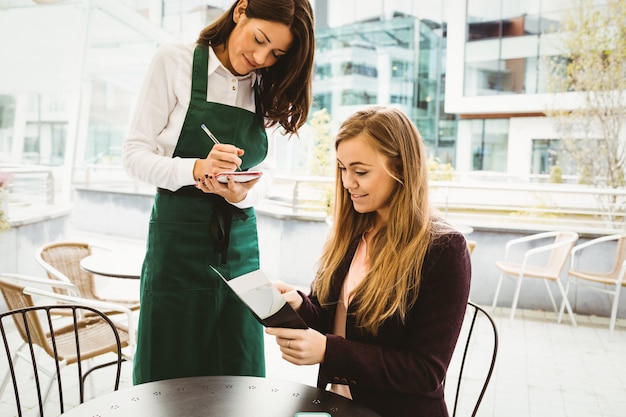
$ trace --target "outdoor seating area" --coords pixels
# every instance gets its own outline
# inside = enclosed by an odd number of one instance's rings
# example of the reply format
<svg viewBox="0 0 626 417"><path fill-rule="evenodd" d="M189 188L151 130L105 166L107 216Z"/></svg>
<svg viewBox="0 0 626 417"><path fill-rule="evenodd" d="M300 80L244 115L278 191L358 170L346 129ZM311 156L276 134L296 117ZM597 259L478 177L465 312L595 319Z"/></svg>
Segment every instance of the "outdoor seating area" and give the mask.
<svg viewBox="0 0 626 417"><path fill-rule="evenodd" d="M516 281L511 310L510 319L514 318L523 280L531 278L543 280L552 306L560 324L565 309L573 325L578 325L569 298L571 285L580 285L591 291L596 291L606 294L611 313L608 328L613 332L617 315L621 288L626 285L626 234L618 234L602 236L579 244L579 234L572 231L550 231L513 239L506 243L504 259L496 261L496 267L501 271L497 284L491 308L496 307L504 278L509 277ZM560 307L558 307L550 287L551 283L557 287L561 298ZM599 253L609 260L608 269L603 269L603 263L598 261ZM563 275L567 277L565 286L560 282Z"/></svg>
<svg viewBox="0 0 626 417"><path fill-rule="evenodd" d="M509 307L492 307L475 305L493 319L495 329L486 317L480 317L476 320L472 342L466 347L463 342L473 318L470 309L446 381L446 393L451 415L503 416L548 415L618 417L626 404L617 393L626 389L620 370L626 369L626 359L623 354L623 348L626 344L626 319L576 315L577 326L558 323L559 311L549 312L518 308L512 321L513 309ZM272 337L266 336L267 377L271 379L315 386L317 366L296 367L283 360ZM109 381L113 380L114 367L94 371L86 380L85 401L108 394L112 391ZM79 236L74 241L93 241L94 246L116 247L118 252L137 253L141 250L133 244L90 235ZM38 279L70 290L69 295L49 293L31 284L28 293L35 297L48 296L70 300L80 293L75 285L60 280ZM106 281L97 283L103 297L122 291L128 293L128 284L138 280L95 277ZM70 408L79 404L80 383L77 379L72 387L72 366L62 371L71 388L65 388ZM9 383L0 399L0 415L15 416L15 403ZM120 389L130 388L131 384L131 363L122 363ZM94 361L96 365L114 360L111 352ZM19 338L19 331L9 326L7 332L9 340ZM48 402L49 408L59 407L58 401L52 393ZM585 268L585 263L580 264L579 253L583 248L573 249L577 264ZM28 407L32 412L37 406L37 399L31 395L30 401L35 401ZM124 345L128 344L128 333L122 332ZM19 363L16 372L28 372ZM125 347L126 360L133 357ZM623 247L619 246L615 254L623 254ZM136 310L131 313L134 320L138 317ZM462 374L463 384L457 384ZM585 248L594 245L585 243ZM132 322L130 331L134 331Z"/></svg>

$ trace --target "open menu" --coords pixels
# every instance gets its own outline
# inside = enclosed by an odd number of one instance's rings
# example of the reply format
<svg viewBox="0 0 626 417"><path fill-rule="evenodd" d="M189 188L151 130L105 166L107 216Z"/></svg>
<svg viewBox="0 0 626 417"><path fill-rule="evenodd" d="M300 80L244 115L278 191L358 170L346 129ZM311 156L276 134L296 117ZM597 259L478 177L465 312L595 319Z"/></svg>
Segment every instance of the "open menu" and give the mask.
<svg viewBox="0 0 626 417"><path fill-rule="evenodd" d="M304 321L298 314L289 304L261 270L256 270L228 280L215 268L211 267L233 291L247 306L260 323L266 327L274 327L307 329L308 327Z"/></svg>

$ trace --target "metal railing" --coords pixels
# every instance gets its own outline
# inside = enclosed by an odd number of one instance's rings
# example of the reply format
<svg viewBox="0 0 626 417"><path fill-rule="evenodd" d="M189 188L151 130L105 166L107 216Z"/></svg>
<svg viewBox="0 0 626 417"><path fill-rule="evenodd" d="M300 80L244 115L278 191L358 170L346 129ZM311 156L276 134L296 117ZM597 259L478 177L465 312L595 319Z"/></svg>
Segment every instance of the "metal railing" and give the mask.
<svg viewBox="0 0 626 417"><path fill-rule="evenodd" d="M596 234L626 232L626 189L610 189L568 184L548 184L524 183L431 181L431 202L447 217L462 217L464 222L473 226L487 226L497 224L515 227L562 229L567 228L583 233Z"/></svg>
<svg viewBox="0 0 626 417"><path fill-rule="evenodd" d="M19 206L39 204L53 205L55 201L55 188L53 172L52 168L39 166L10 165L0 164L0 172L9 174L11 179L8 185L10 206Z"/></svg>
<svg viewBox="0 0 626 417"><path fill-rule="evenodd" d="M465 177L456 172L454 177L466 179L443 181L431 181L431 201L445 216L474 227L502 227L538 229L568 228L579 232L596 234L626 232L626 189L608 189L571 184L555 184L540 182L536 178L524 180L503 176L493 177L492 173L481 174L474 172ZM277 175L263 205L263 209L289 215L323 218L328 215L334 191L334 179L326 177ZM12 204L24 201L34 203L38 201L50 204L54 203L54 183L51 169L44 167L0 166L0 171L13 173L14 178L10 186ZM74 186L105 191L154 194L154 187L128 178L121 166L93 164L74 171Z"/></svg>
<svg viewBox="0 0 626 417"><path fill-rule="evenodd" d="M95 164L87 164L82 167L75 169L74 176L74 185L83 187L89 189L99 189L120 192L125 192L139 194L145 193L148 194L155 192L157 187L129 177L121 165Z"/></svg>
<svg viewBox="0 0 626 417"><path fill-rule="evenodd" d="M597 188L572 184L557 184L533 182L516 182L481 180L474 175L472 181L430 181L430 195L432 203L444 216L475 227L501 227L539 229L565 228L592 234L626 232L626 189ZM273 205L289 208L292 213L315 212L328 215L335 181L331 178L278 176L267 198Z"/></svg>
<svg viewBox="0 0 626 417"><path fill-rule="evenodd" d="M309 176L296 176L278 175L275 176L271 187L265 199L265 203L270 207L279 208L293 214L317 214L321 216L328 215L334 191L334 179L329 177Z"/></svg>

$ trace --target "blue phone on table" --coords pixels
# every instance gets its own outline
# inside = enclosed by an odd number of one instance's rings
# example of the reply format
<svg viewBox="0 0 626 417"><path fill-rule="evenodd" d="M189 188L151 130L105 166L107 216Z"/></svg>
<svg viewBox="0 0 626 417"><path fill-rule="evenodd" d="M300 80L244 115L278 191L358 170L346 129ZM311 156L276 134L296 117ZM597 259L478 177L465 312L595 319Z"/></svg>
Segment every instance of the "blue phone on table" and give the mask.
<svg viewBox="0 0 626 417"><path fill-rule="evenodd" d="M298 412L293 416L296 417L332 417L329 413L323 412Z"/></svg>

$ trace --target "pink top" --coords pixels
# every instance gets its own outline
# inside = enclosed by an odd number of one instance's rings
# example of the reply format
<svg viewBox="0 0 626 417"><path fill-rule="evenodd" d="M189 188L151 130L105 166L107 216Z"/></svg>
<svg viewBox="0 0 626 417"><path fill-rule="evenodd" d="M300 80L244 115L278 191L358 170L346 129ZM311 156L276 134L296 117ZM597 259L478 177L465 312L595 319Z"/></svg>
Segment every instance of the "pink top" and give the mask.
<svg viewBox="0 0 626 417"><path fill-rule="evenodd" d="M353 291L362 281L367 273L369 268L367 253L367 244L364 234L360 241L352 260L351 265L342 287L337 306L334 324L333 333L344 338L346 337L346 320L348 307L353 297ZM331 384L330 391L351 399L352 399L349 386L341 384Z"/></svg>

